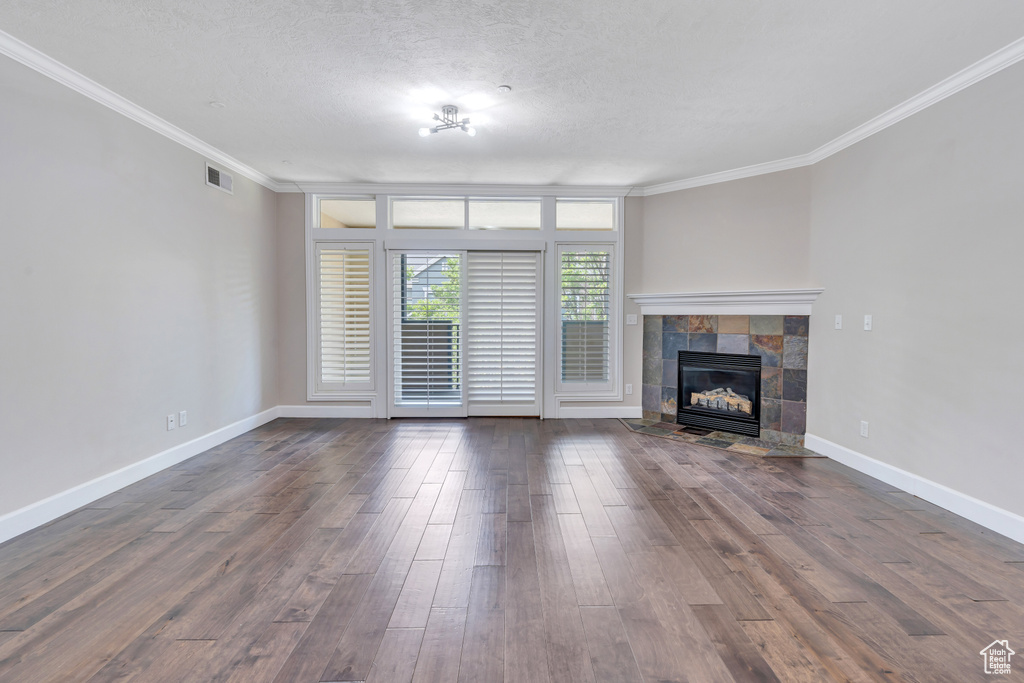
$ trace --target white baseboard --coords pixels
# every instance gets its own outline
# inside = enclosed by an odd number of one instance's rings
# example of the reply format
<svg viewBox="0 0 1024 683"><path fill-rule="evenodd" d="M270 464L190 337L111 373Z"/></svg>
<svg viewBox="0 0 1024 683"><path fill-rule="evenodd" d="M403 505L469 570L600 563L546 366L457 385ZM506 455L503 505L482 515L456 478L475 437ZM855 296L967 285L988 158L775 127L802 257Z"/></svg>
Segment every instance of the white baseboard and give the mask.
<svg viewBox="0 0 1024 683"><path fill-rule="evenodd" d="M298 405L286 405L278 406L278 417L295 418L372 418L376 417L374 406L371 401L370 405L348 406Z"/></svg>
<svg viewBox="0 0 1024 683"><path fill-rule="evenodd" d="M1024 543L1024 517L902 469L898 468L812 434L805 434L805 447L852 468L894 486L1018 542Z"/></svg>
<svg viewBox="0 0 1024 683"><path fill-rule="evenodd" d="M164 469L170 467L275 419L278 415L278 407L274 407L147 458L6 514L0 517L0 543L40 526Z"/></svg>
<svg viewBox="0 0 1024 683"><path fill-rule="evenodd" d="M284 405L274 407L142 460L6 514L0 517L0 543L45 524L121 489L280 417L303 418L375 418L373 404L366 406L336 406ZM559 409L559 418L595 418L642 417L641 407L564 407Z"/></svg>
<svg viewBox="0 0 1024 683"><path fill-rule="evenodd" d="M557 418L562 419L585 418L595 419L612 418L642 418L642 408L639 406L606 406L584 407L573 407L559 406L557 410Z"/></svg>

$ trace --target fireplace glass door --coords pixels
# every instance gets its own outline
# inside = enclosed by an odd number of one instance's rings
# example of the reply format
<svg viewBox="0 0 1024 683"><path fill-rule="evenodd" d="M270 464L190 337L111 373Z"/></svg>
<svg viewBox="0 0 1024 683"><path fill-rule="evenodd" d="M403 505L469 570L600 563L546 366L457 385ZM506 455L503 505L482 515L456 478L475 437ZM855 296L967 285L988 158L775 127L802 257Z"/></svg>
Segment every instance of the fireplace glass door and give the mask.
<svg viewBox="0 0 1024 683"><path fill-rule="evenodd" d="M760 436L759 418L761 358L757 356L679 351L678 404L677 422L686 425L753 436Z"/></svg>

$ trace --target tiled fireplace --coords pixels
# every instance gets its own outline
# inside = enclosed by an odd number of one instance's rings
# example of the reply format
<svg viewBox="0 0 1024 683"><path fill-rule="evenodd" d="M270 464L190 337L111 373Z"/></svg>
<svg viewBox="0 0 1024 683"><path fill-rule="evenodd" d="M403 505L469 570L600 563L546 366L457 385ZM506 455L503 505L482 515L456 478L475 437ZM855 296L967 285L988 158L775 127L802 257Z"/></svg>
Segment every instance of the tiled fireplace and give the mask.
<svg viewBox="0 0 1024 683"><path fill-rule="evenodd" d="M675 423L677 414L678 351L691 351L757 355L761 357L760 418L760 439L769 442L802 447L805 430L808 340L808 315L644 315L642 408L644 419Z"/></svg>

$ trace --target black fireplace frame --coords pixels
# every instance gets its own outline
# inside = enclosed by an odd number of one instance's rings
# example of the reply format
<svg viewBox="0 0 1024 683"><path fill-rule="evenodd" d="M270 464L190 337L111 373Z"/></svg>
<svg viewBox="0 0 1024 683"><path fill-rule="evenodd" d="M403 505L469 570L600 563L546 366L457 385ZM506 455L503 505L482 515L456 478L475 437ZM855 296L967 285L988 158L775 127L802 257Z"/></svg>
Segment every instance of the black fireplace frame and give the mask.
<svg viewBox="0 0 1024 683"><path fill-rule="evenodd" d="M678 355L677 398L677 424L756 437L760 438L760 412L761 408L760 393L762 358L758 355L749 355L684 351L680 350ZM738 371L755 373L752 401L753 416L742 413L726 413L718 410L689 405L689 401L683 401L684 381L684 372L686 368L705 370Z"/></svg>

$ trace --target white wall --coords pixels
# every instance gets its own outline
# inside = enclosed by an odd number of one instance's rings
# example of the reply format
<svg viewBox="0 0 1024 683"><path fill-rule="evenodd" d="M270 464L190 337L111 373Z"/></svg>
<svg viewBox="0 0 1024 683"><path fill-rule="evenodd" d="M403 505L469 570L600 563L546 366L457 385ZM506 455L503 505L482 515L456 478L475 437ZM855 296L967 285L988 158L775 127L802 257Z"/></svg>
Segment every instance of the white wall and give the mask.
<svg viewBox="0 0 1024 683"><path fill-rule="evenodd" d="M204 158L8 58L0 57L0 430L0 516L277 405L277 363L275 273L276 195L236 175L234 196L204 185ZM171 432L165 430L165 415L187 409L190 424Z"/></svg>
<svg viewBox="0 0 1024 683"><path fill-rule="evenodd" d="M322 402L307 402L306 372L307 374L305 275L305 196L300 193L283 193L278 196L278 231L277 238L278 276L277 286L278 306L278 332L280 343L279 366L280 390L280 404L285 405L326 405Z"/></svg>
<svg viewBox="0 0 1024 683"><path fill-rule="evenodd" d="M813 286L809 266L810 168L793 170L645 197L643 207L642 271L638 288L626 290L630 293L667 293L801 288Z"/></svg>
<svg viewBox="0 0 1024 683"><path fill-rule="evenodd" d="M1020 486L1024 473L1020 433L1024 360L1024 298L1021 293L1024 202L1020 172L1024 155L1024 65L1017 64L814 166L810 264L815 282L825 288L812 315L808 397L808 432L1010 511L1024 515ZM858 436L859 420L870 421L870 438ZM873 314L874 331L863 332L863 314ZM844 330L831 329L835 313L844 314Z"/></svg>

